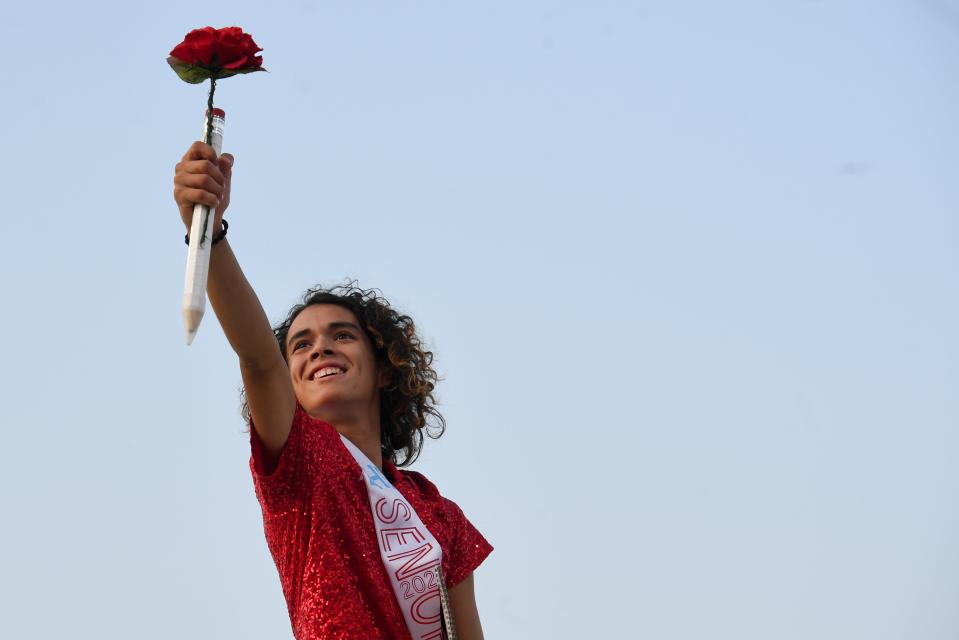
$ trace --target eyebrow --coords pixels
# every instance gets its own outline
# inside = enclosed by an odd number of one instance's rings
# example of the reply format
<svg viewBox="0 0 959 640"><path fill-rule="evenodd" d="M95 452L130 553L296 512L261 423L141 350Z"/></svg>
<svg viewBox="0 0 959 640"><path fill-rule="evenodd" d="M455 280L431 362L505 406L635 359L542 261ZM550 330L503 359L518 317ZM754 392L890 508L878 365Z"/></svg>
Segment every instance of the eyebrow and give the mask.
<svg viewBox="0 0 959 640"><path fill-rule="evenodd" d="M325 330L330 331L343 328L348 328L353 330L359 332L360 328L352 322L342 321L336 321L328 324ZM289 337L286 344L287 350L293 342L299 338L303 337L312 333L312 328L306 328L301 330Z"/></svg>

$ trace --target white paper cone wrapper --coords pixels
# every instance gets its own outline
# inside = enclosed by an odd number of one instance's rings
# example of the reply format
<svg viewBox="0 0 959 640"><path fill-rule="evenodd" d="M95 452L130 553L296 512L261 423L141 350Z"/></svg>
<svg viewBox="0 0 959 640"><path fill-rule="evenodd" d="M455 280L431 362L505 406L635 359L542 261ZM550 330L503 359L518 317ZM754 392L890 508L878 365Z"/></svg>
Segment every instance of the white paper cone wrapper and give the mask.
<svg viewBox="0 0 959 640"><path fill-rule="evenodd" d="M187 258L183 301L182 308L188 345L192 343L204 314L206 303L206 292L208 277L212 237L218 230L213 227L214 212L206 205L195 204L190 233L190 241ZM218 156L222 148L225 114L221 109L213 108L212 146ZM201 139L205 139L208 113L205 118ZM205 231L204 220L208 218Z"/></svg>

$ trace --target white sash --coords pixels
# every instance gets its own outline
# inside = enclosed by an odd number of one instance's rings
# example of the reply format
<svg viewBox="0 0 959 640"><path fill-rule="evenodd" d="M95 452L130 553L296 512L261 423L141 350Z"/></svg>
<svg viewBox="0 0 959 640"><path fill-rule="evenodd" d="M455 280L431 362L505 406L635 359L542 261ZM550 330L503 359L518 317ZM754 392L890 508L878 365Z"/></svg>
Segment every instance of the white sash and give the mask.
<svg viewBox="0 0 959 640"><path fill-rule="evenodd" d="M388 573L394 593L402 611L408 628L414 640L444 640L440 585L442 578L441 564L442 556L440 545L424 525L411 505L370 460L351 442L340 433L341 439L362 470L368 493L382 561Z"/></svg>

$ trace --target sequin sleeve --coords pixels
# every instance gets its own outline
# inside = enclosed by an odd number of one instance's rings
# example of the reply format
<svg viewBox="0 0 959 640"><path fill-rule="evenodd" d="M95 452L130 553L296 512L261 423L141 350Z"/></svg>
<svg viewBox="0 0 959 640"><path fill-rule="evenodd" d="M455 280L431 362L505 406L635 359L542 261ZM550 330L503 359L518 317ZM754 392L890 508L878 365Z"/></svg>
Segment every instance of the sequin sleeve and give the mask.
<svg viewBox="0 0 959 640"><path fill-rule="evenodd" d="M453 587L472 573L485 559L491 552L493 548L485 538L466 517L457 504L447 498L443 498L452 535L451 536L449 565L446 569L446 582L448 587Z"/></svg>
<svg viewBox="0 0 959 640"><path fill-rule="evenodd" d="M251 418L250 428L251 448L251 456L250 465L254 480L255 488L265 510L272 512L284 511L291 507L298 497L298 478L302 459L301 448L304 412L297 406L287 440L277 458L271 458L265 449Z"/></svg>

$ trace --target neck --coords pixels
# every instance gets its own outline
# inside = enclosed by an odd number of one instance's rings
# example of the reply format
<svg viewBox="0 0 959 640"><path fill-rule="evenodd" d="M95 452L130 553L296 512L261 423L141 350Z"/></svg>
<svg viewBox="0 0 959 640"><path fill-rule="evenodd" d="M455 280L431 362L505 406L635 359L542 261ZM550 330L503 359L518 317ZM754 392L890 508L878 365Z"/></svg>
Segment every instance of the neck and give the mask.
<svg viewBox="0 0 959 640"><path fill-rule="evenodd" d="M308 413L312 418L321 420L331 425L342 435L358 448L382 471L383 467L381 443L381 435L379 397L377 396L371 401L358 406L341 405L334 403L318 407Z"/></svg>
<svg viewBox="0 0 959 640"><path fill-rule="evenodd" d="M333 425L335 429L358 448L382 471L383 466L380 430L378 421L372 424L368 422L350 423L342 421Z"/></svg>

